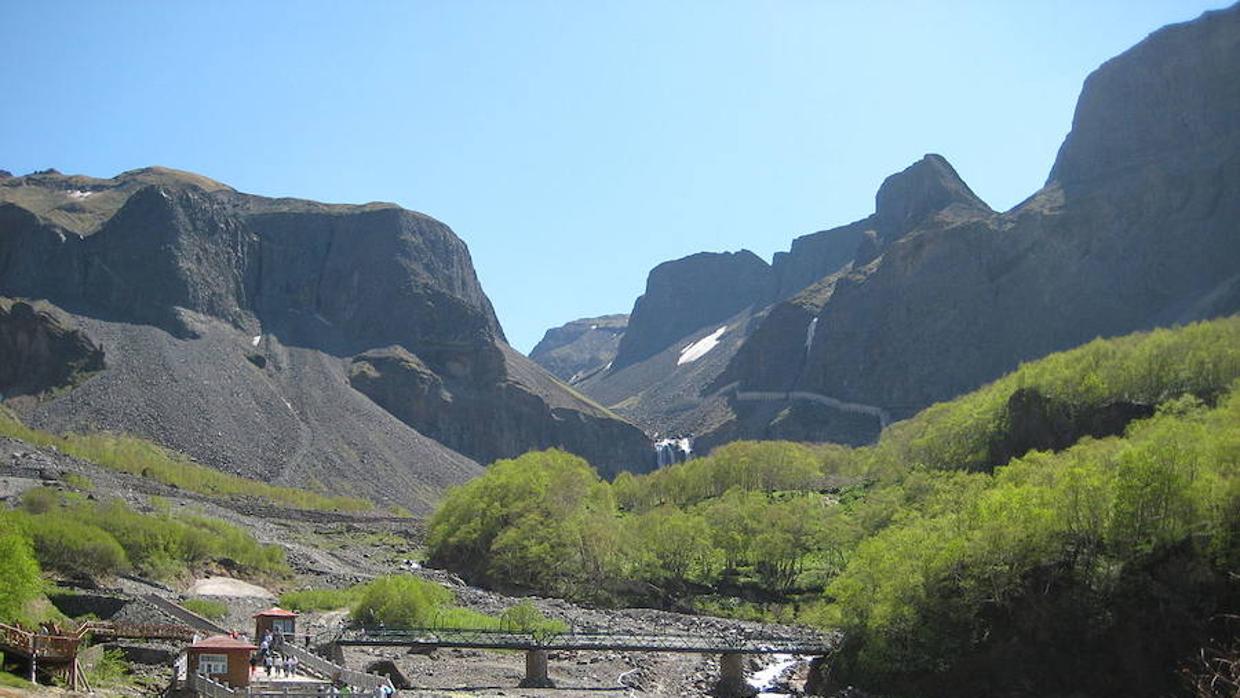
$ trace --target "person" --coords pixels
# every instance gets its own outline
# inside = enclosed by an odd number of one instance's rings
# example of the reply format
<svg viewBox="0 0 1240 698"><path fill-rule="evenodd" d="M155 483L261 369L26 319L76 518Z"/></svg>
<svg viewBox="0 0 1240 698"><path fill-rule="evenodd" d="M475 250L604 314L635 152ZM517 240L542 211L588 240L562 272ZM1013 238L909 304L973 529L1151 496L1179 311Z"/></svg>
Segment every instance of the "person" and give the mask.
<svg viewBox="0 0 1240 698"><path fill-rule="evenodd" d="M285 655L284 660L284 675L287 677L291 677L294 673L294 666L295 658L290 655Z"/></svg>
<svg viewBox="0 0 1240 698"><path fill-rule="evenodd" d="M274 665L274 659L273 655L269 651L266 655L264 659L264 665L266 672L267 677L271 677Z"/></svg>
<svg viewBox="0 0 1240 698"><path fill-rule="evenodd" d="M291 673L295 676L298 670L300 662L298 658L294 655L290 655L289 660Z"/></svg>

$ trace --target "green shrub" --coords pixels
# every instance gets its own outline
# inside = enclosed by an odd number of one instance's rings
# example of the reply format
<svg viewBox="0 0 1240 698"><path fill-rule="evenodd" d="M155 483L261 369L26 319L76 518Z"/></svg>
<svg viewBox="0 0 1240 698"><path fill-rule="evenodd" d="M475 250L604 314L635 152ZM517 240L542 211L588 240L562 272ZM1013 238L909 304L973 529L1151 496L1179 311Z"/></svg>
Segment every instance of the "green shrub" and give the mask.
<svg viewBox="0 0 1240 698"><path fill-rule="evenodd" d="M105 577L129 571L131 564L125 550L110 533L97 527L69 518L61 518L55 511L32 517L30 528L38 558L43 567L71 575L82 574L94 577Z"/></svg>
<svg viewBox="0 0 1240 698"><path fill-rule="evenodd" d="M245 530L222 521L198 516L175 516L168 514L143 514L132 510L120 500L93 502L72 494L63 496L50 489L40 488L27 492L23 499L23 510L13 515L34 542L38 558L44 567L68 574L111 576L135 568L146 575L164 579L175 577L188 567L212 560L228 559L255 573L280 575L288 571L283 549L274 545L261 545Z"/></svg>
<svg viewBox="0 0 1240 698"><path fill-rule="evenodd" d="M449 590L435 583L404 575L394 575L377 578L360 588L352 610L352 618L364 626L383 626L389 628L404 628L429 626L434 623L436 615L440 610L450 608L453 598Z"/></svg>
<svg viewBox="0 0 1240 698"><path fill-rule="evenodd" d="M563 633L568 631L568 625L561 621L548 619L529 601L523 601L508 609L500 616L499 623L503 629L532 633Z"/></svg>
<svg viewBox="0 0 1240 698"><path fill-rule="evenodd" d="M27 512L33 514L42 514L54 509L60 505L62 499L59 493L54 489L40 486L28 490L22 494L21 503L23 509Z"/></svg>
<svg viewBox="0 0 1240 698"><path fill-rule="evenodd" d="M351 587L347 589L312 589L286 592L280 596L281 607L297 611L331 611L350 607L356 602L358 587Z"/></svg>
<svg viewBox="0 0 1240 698"><path fill-rule="evenodd" d="M130 667L123 651L116 649L105 649L89 672L87 678L92 688L121 686L129 683Z"/></svg>
<svg viewBox="0 0 1240 698"><path fill-rule="evenodd" d="M213 600L197 598L190 598L181 603L182 606L191 611L210 620L217 621L224 619L228 613L228 607L225 603Z"/></svg>

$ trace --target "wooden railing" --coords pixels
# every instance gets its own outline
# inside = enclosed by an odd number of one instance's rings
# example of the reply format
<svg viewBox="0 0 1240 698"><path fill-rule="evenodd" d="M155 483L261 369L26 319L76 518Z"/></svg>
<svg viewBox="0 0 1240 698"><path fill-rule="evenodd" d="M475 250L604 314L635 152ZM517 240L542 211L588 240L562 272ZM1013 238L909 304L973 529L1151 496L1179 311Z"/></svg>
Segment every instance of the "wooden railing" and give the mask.
<svg viewBox="0 0 1240 698"><path fill-rule="evenodd" d="M40 659L67 660L75 657L85 636L91 634L115 638L186 640L193 639L194 631L186 626L166 624L130 624L101 621L89 621L81 625L70 634L62 631L61 633L38 632L0 623L0 645L19 654Z"/></svg>
<svg viewBox="0 0 1240 698"><path fill-rule="evenodd" d="M0 624L0 643L8 649L23 655L40 659L67 660L74 658L81 641L81 635L60 635L32 632L19 627Z"/></svg>

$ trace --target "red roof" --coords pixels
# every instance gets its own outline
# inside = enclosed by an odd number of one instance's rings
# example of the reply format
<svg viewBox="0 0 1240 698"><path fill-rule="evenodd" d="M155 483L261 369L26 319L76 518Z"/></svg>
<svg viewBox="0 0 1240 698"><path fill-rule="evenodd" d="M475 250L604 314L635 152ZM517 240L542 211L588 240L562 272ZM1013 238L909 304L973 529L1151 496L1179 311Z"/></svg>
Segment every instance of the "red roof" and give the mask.
<svg viewBox="0 0 1240 698"><path fill-rule="evenodd" d="M225 635L217 635L202 640L192 645L190 649L237 649L254 650L258 647L244 640L238 639Z"/></svg>
<svg viewBox="0 0 1240 698"><path fill-rule="evenodd" d="M257 613L252 617L276 617L293 618L297 617L297 613L282 609L278 607L272 607L270 609Z"/></svg>

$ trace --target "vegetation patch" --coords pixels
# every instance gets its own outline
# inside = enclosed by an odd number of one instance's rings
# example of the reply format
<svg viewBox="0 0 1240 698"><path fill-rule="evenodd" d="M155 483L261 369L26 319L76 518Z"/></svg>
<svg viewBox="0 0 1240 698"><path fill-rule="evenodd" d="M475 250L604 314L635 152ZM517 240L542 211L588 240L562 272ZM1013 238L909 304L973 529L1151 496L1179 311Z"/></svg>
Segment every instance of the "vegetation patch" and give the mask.
<svg viewBox="0 0 1240 698"><path fill-rule="evenodd" d="M196 598L187 599L181 603L183 607L201 616L213 621L218 621L224 619L228 613L228 605L222 602L206 599Z"/></svg>
<svg viewBox="0 0 1240 698"><path fill-rule="evenodd" d="M0 515L0 519L33 543L33 549L42 568L70 576L106 577L134 570L154 578L171 579L194 567L226 559L253 575L282 575L288 572L282 547L260 545L247 531L221 521L200 516L172 515L165 510L146 515L130 510L120 499L97 503L72 493L62 494L49 488L35 488L23 494L22 509Z"/></svg>
<svg viewBox="0 0 1240 698"><path fill-rule="evenodd" d="M308 510L361 512L373 510L374 504L366 499L344 496L328 496L302 489L278 486L225 473L192 462L185 456L132 436L101 433L57 435L28 427L9 411L0 407L0 434L43 447L54 447L65 453L111 469L155 480L166 485L209 496L264 499L277 505Z"/></svg>
<svg viewBox="0 0 1240 698"><path fill-rule="evenodd" d="M327 611L349 608L351 621L363 627L393 629L420 628L501 630L540 633L559 633L567 631L567 625L559 621L549 620L528 601L515 606L496 617L456 606L454 595L447 587L408 575L388 575L344 589L318 589L287 592L279 598L284 607L299 611Z"/></svg>
<svg viewBox="0 0 1240 698"><path fill-rule="evenodd" d="M1192 659L1218 630L1212 620L1238 614L1240 558L1240 317L1100 341L1023 366L988 386L887 428L874 446L852 449L771 442L730 444L702 458L606 483L580 458L555 450L494 463L484 476L449 491L428 525L429 560L483 583L589 600L684 604L746 618L793 620L843 631L846 642L831 664L836 678L894 695L994 695L1031 690L1053 695L1173 692L1177 664ZM1057 425L1044 447L1029 423Z"/></svg>

